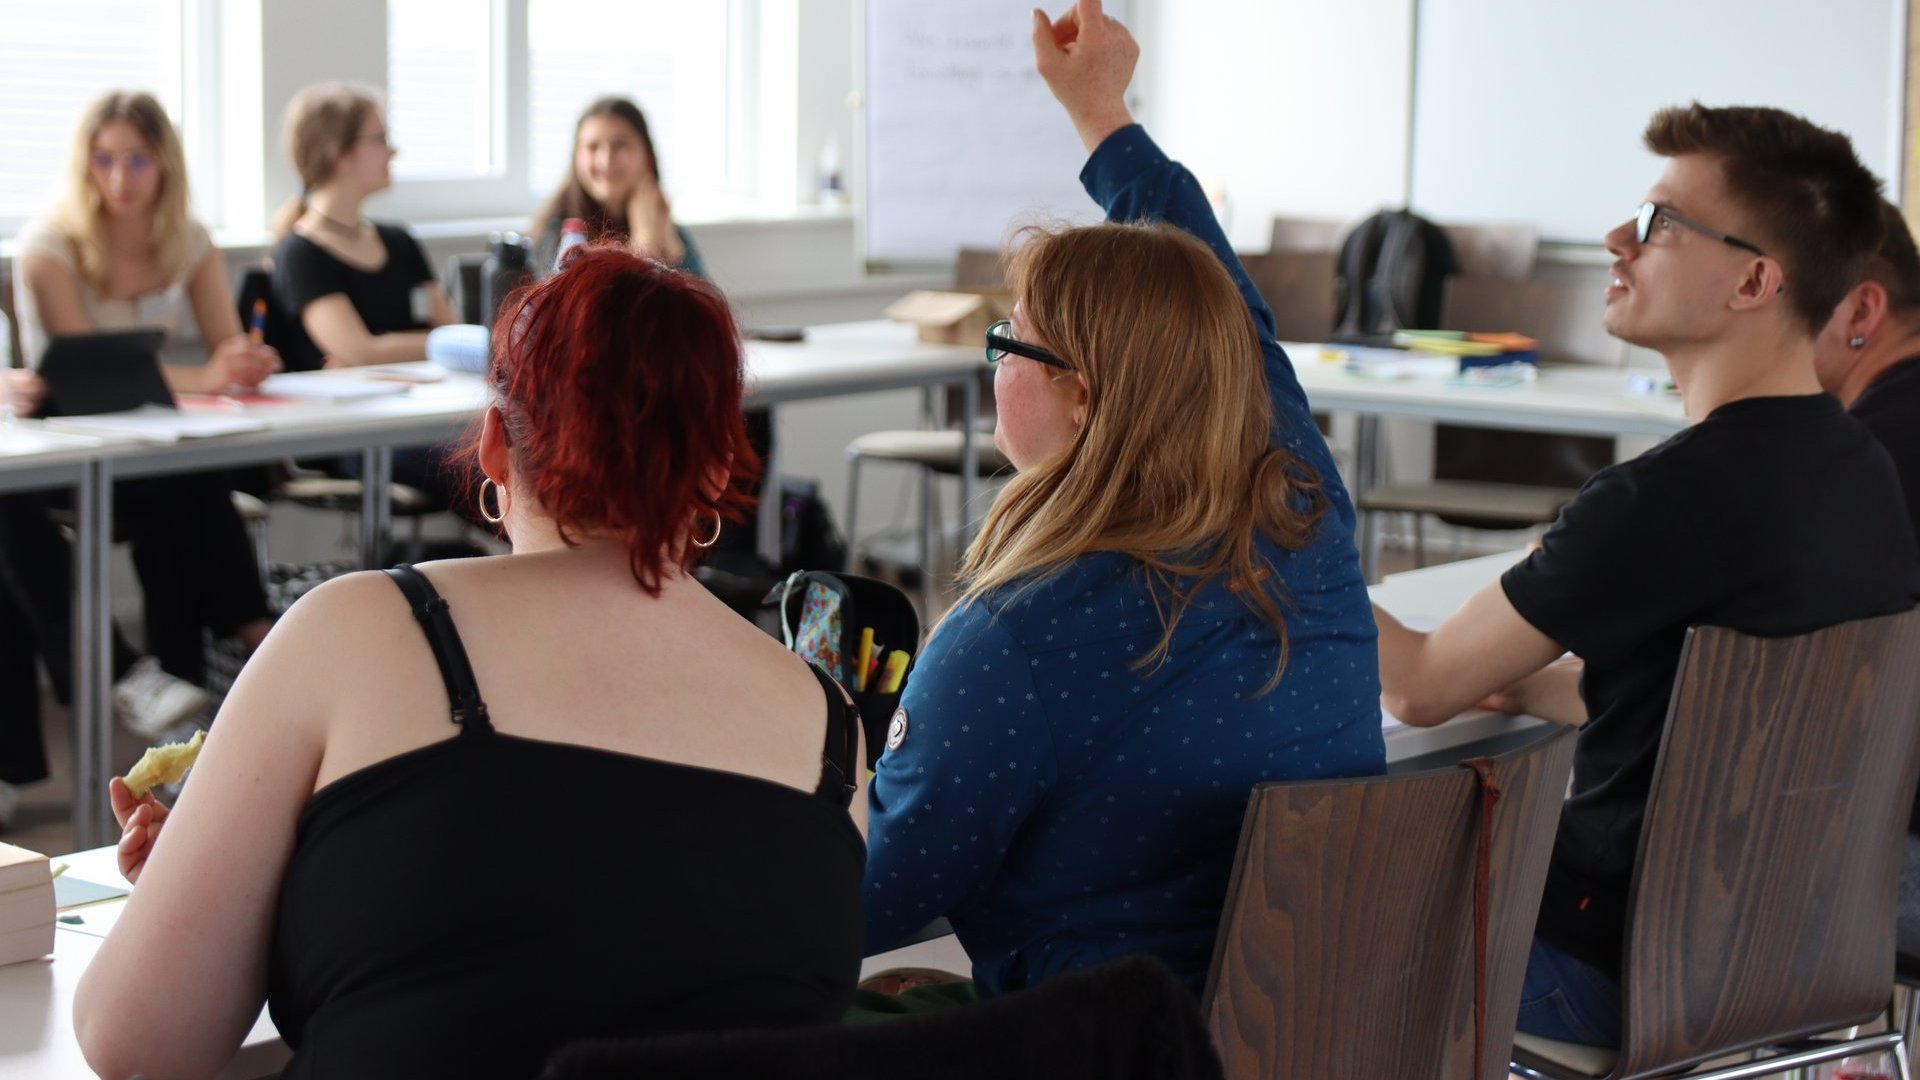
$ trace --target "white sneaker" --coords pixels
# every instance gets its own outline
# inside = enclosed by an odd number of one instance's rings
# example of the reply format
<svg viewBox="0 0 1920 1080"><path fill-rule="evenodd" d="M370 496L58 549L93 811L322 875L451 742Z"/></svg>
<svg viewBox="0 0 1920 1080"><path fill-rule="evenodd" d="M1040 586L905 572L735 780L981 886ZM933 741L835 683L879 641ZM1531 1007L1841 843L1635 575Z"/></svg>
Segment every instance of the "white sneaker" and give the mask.
<svg viewBox="0 0 1920 1080"><path fill-rule="evenodd" d="M145 739L152 740L173 726L208 709L213 700L205 690L163 670L156 658L146 656L141 658L114 684L112 697L115 716L126 729Z"/></svg>

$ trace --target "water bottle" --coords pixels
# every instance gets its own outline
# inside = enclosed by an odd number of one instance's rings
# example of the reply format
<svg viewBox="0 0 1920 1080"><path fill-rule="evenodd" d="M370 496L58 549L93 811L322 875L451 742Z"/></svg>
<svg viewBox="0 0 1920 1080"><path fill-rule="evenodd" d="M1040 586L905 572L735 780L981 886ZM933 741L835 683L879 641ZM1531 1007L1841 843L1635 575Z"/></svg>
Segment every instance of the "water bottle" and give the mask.
<svg viewBox="0 0 1920 1080"><path fill-rule="evenodd" d="M532 279L529 248L526 239L513 232L494 232L489 236L489 252L480 269L480 323L490 327L497 317L502 300L512 289ZM565 251L567 247L564 238L560 250Z"/></svg>
<svg viewBox="0 0 1920 1080"><path fill-rule="evenodd" d="M589 238L587 224L583 219L569 218L563 222L561 238L553 268L554 273L564 269L570 260L574 251L587 243Z"/></svg>

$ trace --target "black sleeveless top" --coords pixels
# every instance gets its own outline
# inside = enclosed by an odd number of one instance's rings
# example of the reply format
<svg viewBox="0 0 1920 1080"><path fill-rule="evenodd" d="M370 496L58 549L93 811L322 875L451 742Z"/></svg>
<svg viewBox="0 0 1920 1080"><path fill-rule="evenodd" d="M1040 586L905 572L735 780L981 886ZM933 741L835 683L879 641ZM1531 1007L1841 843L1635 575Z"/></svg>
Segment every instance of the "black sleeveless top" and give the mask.
<svg viewBox="0 0 1920 1080"><path fill-rule="evenodd" d="M822 784L811 795L768 780L582 746L512 736L493 730L446 603L418 571L405 566L388 572L410 600L441 668L459 735L362 768L316 792L302 813L278 901L268 974L270 1016L295 1054L283 1077L534 1077L550 1054L574 1040L730 1028L836 1023L850 1002L861 959L863 842L848 816L858 727L837 687L818 671L829 715Z"/></svg>

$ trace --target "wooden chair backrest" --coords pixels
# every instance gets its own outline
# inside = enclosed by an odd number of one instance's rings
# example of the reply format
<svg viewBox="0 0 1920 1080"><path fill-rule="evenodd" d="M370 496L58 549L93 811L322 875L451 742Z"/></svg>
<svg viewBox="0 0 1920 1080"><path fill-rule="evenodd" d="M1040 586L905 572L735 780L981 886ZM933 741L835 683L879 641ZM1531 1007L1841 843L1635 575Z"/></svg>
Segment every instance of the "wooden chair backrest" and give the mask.
<svg viewBox="0 0 1920 1080"><path fill-rule="evenodd" d="M1482 819L1482 792L1474 771L1456 768L1374 778L1263 784L1252 795L1202 1006L1229 1076L1457 1078L1474 1074L1475 874ZM1501 795L1492 812L1485 992L1487 1019L1482 1080L1505 1076L1531 937L1573 754L1575 732L1562 729L1490 760L1491 777Z"/></svg>
<svg viewBox="0 0 1920 1080"><path fill-rule="evenodd" d="M1623 970L1623 1042L1615 1076L1629 1077L1865 1022L1886 1007L1894 975L1896 893L1904 836L1920 769L1920 607L1902 614L1855 621L1803 635L1765 640L1720 628L1696 628L1687 637L1643 826L1630 902Z"/></svg>

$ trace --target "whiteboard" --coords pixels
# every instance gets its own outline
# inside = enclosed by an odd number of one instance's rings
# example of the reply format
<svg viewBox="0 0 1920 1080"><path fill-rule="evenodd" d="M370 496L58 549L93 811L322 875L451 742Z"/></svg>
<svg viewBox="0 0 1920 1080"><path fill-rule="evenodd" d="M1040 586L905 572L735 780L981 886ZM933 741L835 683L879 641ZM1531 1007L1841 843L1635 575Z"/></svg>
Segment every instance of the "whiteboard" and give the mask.
<svg viewBox="0 0 1920 1080"><path fill-rule="evenodd" d="M1079 185L1078 174L1087 157L1074 128L1034 68L1031 39L1033 0L867 0L865 34L865 246L868 260L901 262L950 261L961 246L996 248L1021 224L1099 221L1104 216ZM1108 1L1107 14L1124 18L1125 4Z"/></svg>
<svg viewBox="0 0 1920 1080"><path fill-rule="evenodd" d="M1904 95L1905 0L1616 0L1602 5L1545 0L1414 0L1417 10L1410 191L1413 208L1441 221L1538 221L1545 239L1592 243L1632 213L1663 166L1640 142L1646 123L1656 108L1697 100L1709 105L1768 105L1783 108L1850 135L1862 160L1898 199Z"/></svg>

